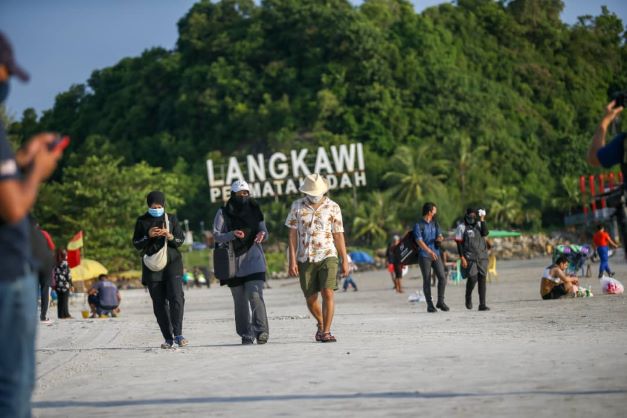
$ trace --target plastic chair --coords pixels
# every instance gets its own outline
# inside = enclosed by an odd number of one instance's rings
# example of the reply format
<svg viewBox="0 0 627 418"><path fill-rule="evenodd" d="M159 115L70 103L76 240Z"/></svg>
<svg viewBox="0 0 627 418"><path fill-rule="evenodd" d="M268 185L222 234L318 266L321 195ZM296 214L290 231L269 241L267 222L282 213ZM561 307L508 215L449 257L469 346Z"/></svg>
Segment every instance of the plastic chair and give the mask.
<svg viewBox="0 0 627 418"><path fill-rule="evenodd" d="M458 261L454 264L455 268L454 269L450 269L449 276L452 282L456 285L460 283L462 279L461 270L461 260L456 260Z"/></svg>
<svg viewBox="0 0 627 418"><path fill-rule="evenodd" d="M496 256L494 255L489 255L488 261L487 282L491 282L493 277L495 281L498 279L498 274L496 268Z"/></svg>

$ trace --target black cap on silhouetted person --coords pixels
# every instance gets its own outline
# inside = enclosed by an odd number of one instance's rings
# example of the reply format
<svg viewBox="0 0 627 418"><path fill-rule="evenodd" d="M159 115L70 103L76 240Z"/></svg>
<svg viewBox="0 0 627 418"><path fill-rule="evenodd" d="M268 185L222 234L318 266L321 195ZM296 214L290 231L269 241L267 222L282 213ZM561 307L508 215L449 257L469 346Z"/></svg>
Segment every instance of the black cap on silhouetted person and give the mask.
<svg viewBox="0 0 627 418"><path fill-rule="evenodd" d="M0 32L0 65L5 65L10 75L15 76L24 82L28 81L30 77L27 72L18 65L15 60L12 47L10 42L4 33Z"/></svg>

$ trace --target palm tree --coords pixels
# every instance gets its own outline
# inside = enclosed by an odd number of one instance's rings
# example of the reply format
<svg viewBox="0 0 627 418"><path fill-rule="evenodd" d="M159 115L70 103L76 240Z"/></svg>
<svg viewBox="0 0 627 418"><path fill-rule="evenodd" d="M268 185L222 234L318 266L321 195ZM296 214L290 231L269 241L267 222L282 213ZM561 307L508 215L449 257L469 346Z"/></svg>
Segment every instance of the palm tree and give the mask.
<svg viewBox="0 0 627 418"><path fill-rule="evenodd" d="M525 221L525 215L523 212L523 199L515 186L504 186L502 187L496 187L488 188L487 193L491 201L488 211L490 218L495 224L504 226L519 225Z"/></svg>
<svg viewBox="0 0 627 418"><path fill-rule="evenodd" d="M445 188L443 182L446 178L446 174L447 170L450 165L449 161L437 158L433 148L430 144L424 144L417 147L400 146L394 155L391 160L392 166L392 170L384 175L384 179L395 184L392 189L401 202L407 205L421 201L425 195L436 195L444 192Z"/></svg>
<svg viewBox="0 0 627 418"><path fill-rule="evenodd" d="M397 231L401 228L397 216L397 212L390 203L390 197L384 193L379 191L375 191L370 193L365 201L360 203L353 221L352 236L355 238L365 238L368 243L379 245L386 241L389 231Z"/></svg>
<svg viewBox="0 0 627 418"><path fill-rule="evenodd" d="M458 180L461 192L462 206L465 206L466 202L474 200L471 195L470 197L467 189L469 181L468 181L472 174L482 169L485 164L485 161L483 156L488 150L488 146L480 146L472 147L472 142L470 137L466 135L461 135L457 158L457 166Z"/></svg>

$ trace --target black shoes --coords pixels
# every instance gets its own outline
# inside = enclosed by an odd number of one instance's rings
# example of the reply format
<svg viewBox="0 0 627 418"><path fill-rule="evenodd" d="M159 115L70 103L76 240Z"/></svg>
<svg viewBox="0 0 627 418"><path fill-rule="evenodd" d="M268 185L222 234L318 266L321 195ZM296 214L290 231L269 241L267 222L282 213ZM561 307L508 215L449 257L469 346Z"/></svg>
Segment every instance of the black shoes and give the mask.
<svg viewBox="0 0 627 418"><path fill-rule="evenodd" d="M254 343L254 339L252 338L242 337L242 345L252 345Z"/></svg>
<svg viewBox="0 0 627 418"><path fill-rule="evenodd" d="M266 344L269 338L269 334L267 332L263 332L259 334L257 338L257 344Z"/></svg>
<svg viewBox="0 0 627 418"><path fill-rule="evenodd" d="M466 301L465 305L468 310L472 310L473 306L472 301L470 299L466 299Z"/></svg>
<svg viewBox="0 0 627 418"><path fill-rule="evenodd" d="M438 302L435 307L441 310L446 312L450 310L448 306L443 302Z"/></svg>
<svg viewBox="0 0 627 418"><path fill-rule="evenodd" d="M428 303L427 310L427 312L432 313L434 313L438 311L432 303Z"/></svg>
<svg viewBox="0 0 627 418"><path fill-rule="evenodd" d="M488 311L491 309L488 306L484 305L480 305L478 308L479 311Z"/></svg>

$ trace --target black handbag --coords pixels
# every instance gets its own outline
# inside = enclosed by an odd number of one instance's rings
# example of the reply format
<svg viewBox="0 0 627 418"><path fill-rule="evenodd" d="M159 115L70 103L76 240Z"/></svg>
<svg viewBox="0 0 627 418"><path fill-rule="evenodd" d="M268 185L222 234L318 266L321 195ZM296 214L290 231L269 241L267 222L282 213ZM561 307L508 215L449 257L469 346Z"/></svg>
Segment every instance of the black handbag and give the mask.
<svg viewBox="0 0 627 418"><path fill-rule="evenodd" d="M394 248L395 258L399 264L406 265L417 264L419 260L419 249L417 244L413 236L413 231L408 231L401 239L398 245Z"/></svg>
<svg viewBox="0 0 627 418"><path fill-rule="evenodd" d="M234 250L232 241L222 243L216 243L213 253L213 264L215 277L221 280L228 280L234 278L237 271L237 269ZM226 216L223 216L228 232L228 221Z"/></svg>
<svg viewBox="0 0 627 418"><path fill-rule="evenodd" d="M213 254L214 275L220 280L227 280L231 279L235 276L236 270L235 254L234 253L232 243L228 242L229 243L216 244Z"/></svg>

